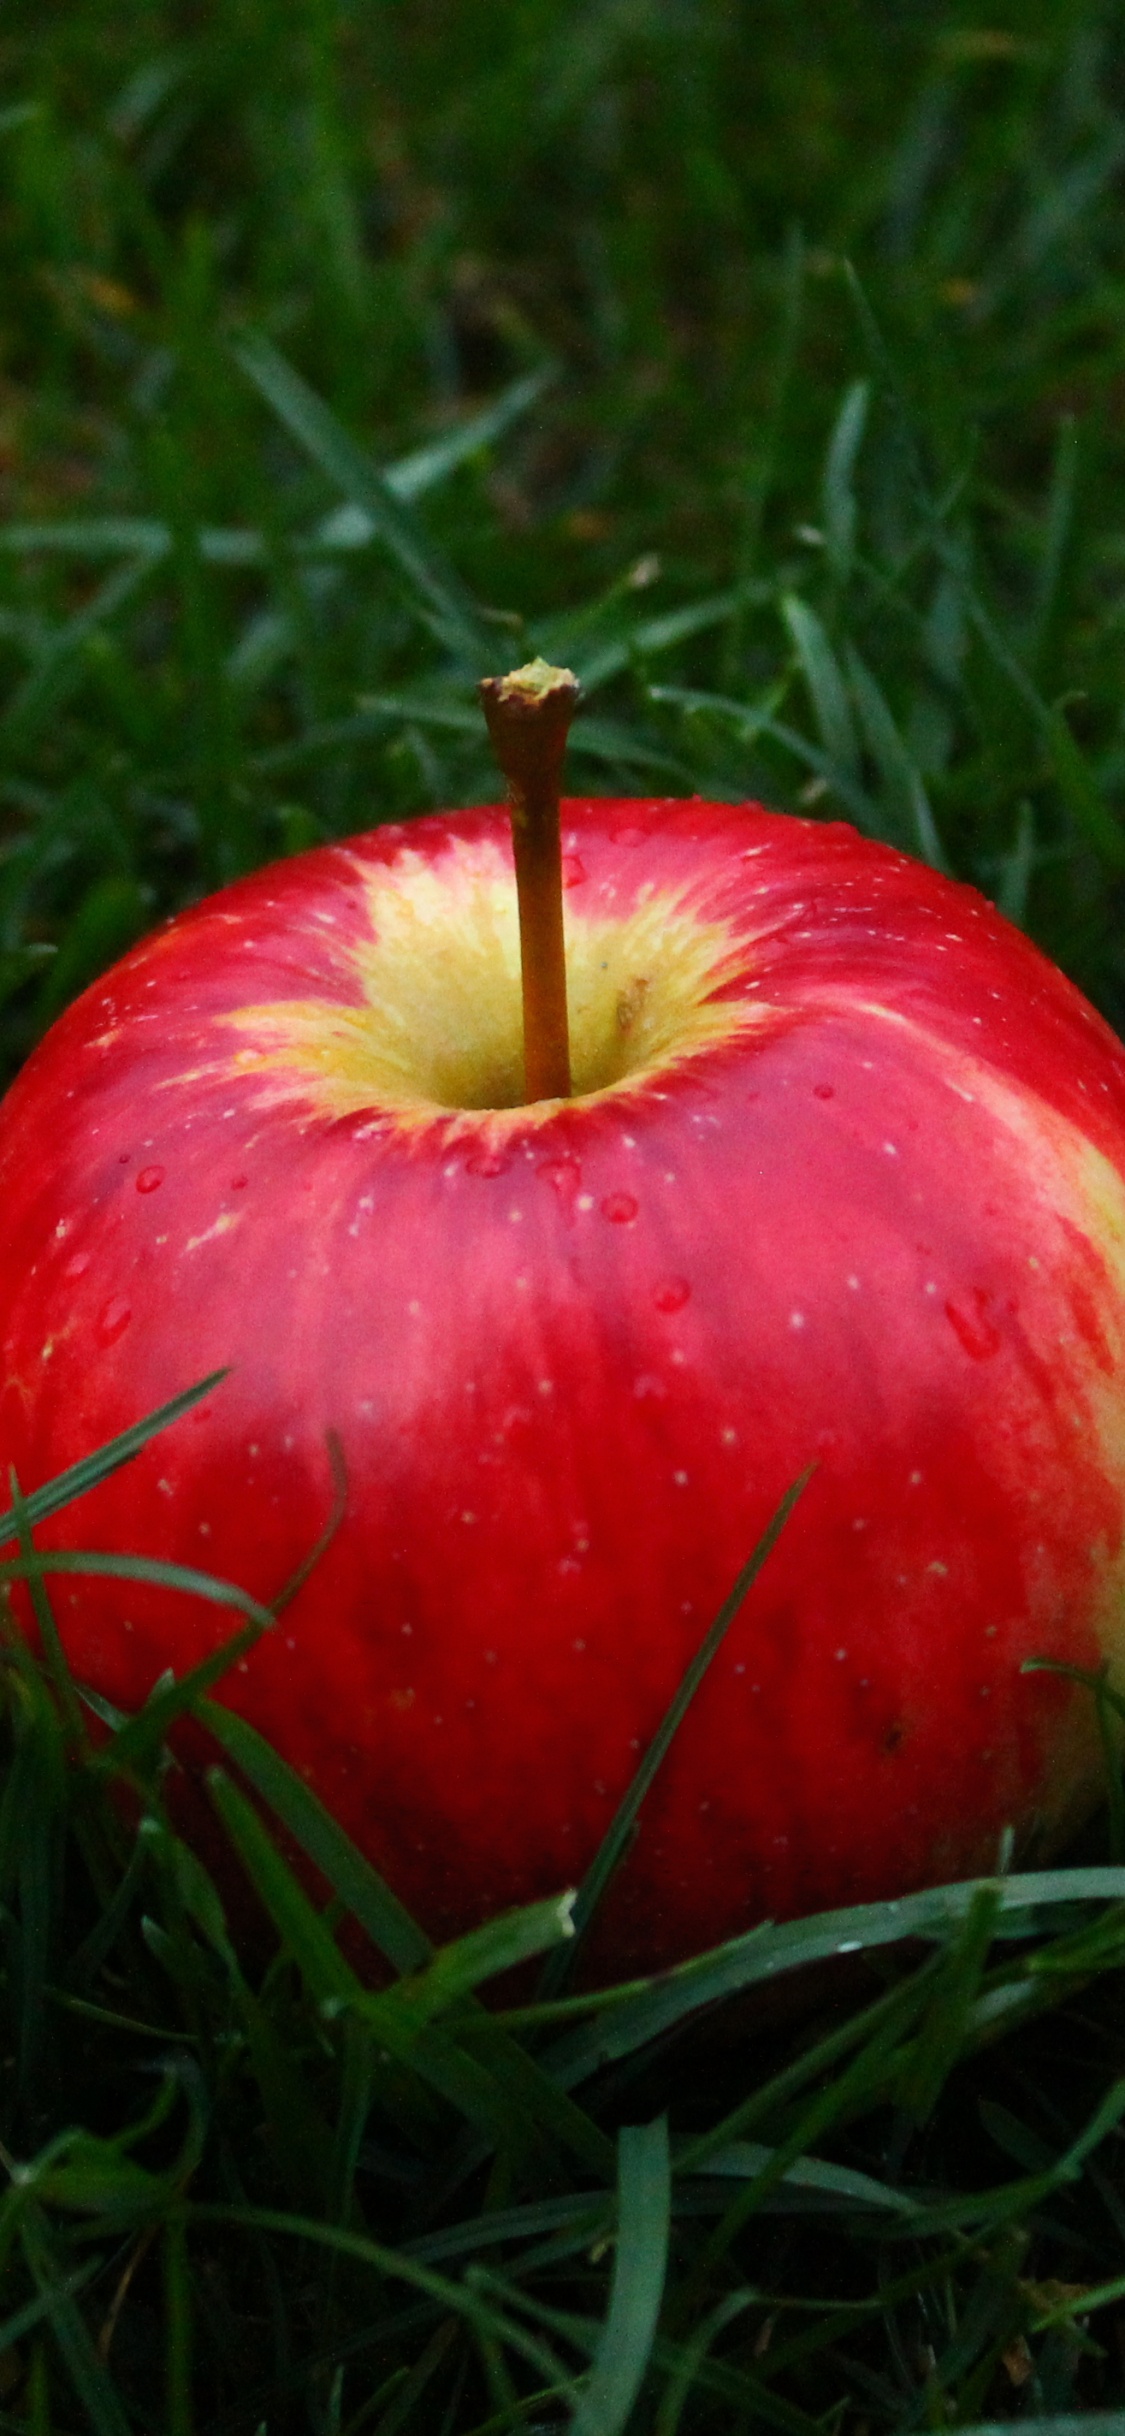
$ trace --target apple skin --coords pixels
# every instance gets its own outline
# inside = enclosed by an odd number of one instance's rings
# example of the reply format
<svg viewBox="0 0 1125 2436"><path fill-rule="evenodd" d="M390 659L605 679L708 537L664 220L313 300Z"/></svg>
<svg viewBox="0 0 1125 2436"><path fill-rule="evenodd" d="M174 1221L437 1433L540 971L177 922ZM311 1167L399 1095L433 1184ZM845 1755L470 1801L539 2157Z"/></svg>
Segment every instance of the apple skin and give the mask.
<svg viewBox="0 0 1125 2436"><path fill-rule="evenodd" d="M1031 1655L1096 1667L1125 1636L1125 1052L1080 994L976 893L842 827L694 800L563 804L576 1098L521 1107L516 917L505 812L496 806L430 818L308 853L237 883L147 938L53 1026L0 1110L0 1451L29 1490L220 1364L230 1377L119 1474L42 1529L45 1546L125 1549L202 1565L271 1601L323 1529L334 1500L326 1434L338 1432L349 1478L346 1517L303 1590L220 1689L303 1774L436 1938L579 1879L704 1632L784 1492L810 1461L817 1469L695 1701L651 1794L603 1928L600 1969L657 1967L755 1923L991 1869L1006 1825L1023 1853L1049 1849L1090 1806L1100 1776L1090 1699L1055 1677L1019 1671ZM78 1677L132 1709L169 1664L181 1674L230 1630L216 1608L137 1585L67 1577L54 1585L58 1621Z"/></svg>

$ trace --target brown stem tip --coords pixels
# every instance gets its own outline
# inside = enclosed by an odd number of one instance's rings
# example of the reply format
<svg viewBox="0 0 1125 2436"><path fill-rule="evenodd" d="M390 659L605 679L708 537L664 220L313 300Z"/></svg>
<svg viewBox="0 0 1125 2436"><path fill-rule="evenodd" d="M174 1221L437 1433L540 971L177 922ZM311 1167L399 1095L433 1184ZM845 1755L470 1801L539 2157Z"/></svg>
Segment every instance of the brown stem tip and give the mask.
<svg viewBox="0 0 1125 2436"><path fill-rule="evenodd" d="M528 1100L569 1096L571 1088L566 993L559 816L559 787L568 731L581 691L574 675L539 658L504 677L482 680L479 692L492 746L508 787L519 906L524 1031L525 1093Z"/></svg>

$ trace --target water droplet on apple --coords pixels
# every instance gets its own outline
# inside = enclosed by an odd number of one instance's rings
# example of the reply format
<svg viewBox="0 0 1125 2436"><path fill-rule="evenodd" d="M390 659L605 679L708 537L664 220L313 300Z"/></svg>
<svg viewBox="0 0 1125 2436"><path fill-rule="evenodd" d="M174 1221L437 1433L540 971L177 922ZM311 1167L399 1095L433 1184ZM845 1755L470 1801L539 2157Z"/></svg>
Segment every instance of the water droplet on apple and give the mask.
<svg viewBox="0 0 1125 2436"><path fill-rule="evenodd" d="M630 847L634 847L644 844L649 834L648 828L634 821L611 829L610 836L612 844Z"/></svg>
<svg viewBox="0 0 1125 2436"><path fill-rule="evenodd" d="M132 1317L131 1306L122 1295L113 1295L103 1306L97 1317L94 1331L97 1343L105 1348L111 1345L123 1334Z"/></svg>
<svg viewBox="0 0 1125 2436"><path fill-rule="evenodd" d="M691 1288L689 1282L681 1276L671 1276L660 1281L654 1289L652 1298L656 1308L663 1313L673 1313L681 1309L690 1298Z"/></svg>
<svg viewBox="0 0 1125 2436"><path fill-rule="evenodd" d="M135 1181L136 1188L139 1193L147 1195L158 1189L164 1180L165 1172L163 1166L156 1164L146 1167L138 1172Z"/></svg>
<svg viewBox="0 0 1125 2436"><path fill-rule="evenodd" d="M62 1274L67 1280L74 1280L82 1276L91 1264L91 1254L87 1251L77 1251L65 1262Z"/></svg>
<svg viewBox="0 0 1125 2436"><path fill-rule="evenodd" d="M578 854L568 853L562 856L561 865L563 888L569 889L581 884L587 877L586 869Z"/></svg>
<svg viewBox="0 0 1125 2436"><path fill-rule="evenodd" d="M542 1162L535 1171L555 1192L566 1223L573 1225L577 1200L582 1179L580 1163L570 1157Z"/></svg>
<svg viewBox="0 0 1125 2436"><path fill-rule="evenodd" d="M246 1174L241 1173L231 1178L230 1183L230 1189L233 1191L244 1189L248 1184L249 1179Z"/></svg>
<svg viewBox="0 0 1125 2436"><path fill-rule="evenodd" d="M827 1083L821 1083L814 1086L814 1096L821 1100L827 1101L832 1099L835 1095L835 1087Z"/></svg>
<svg viewBox="0 0 1125 2436"><path fill-rule="evenodd" d="M637 1215L639 1204L632 1194L625 1192L618 1192L606 1196L600 1204L601 1212L610 1223L621 1224L630 1223Z"/></svg>
<svg viewBox="0 0 1125 2436"><path fill-rule="evenodd" d="M466 1162L466 1173L476 1176L493 1177L501 1175L507 1171L510 1162L506 1154L494 1149L482 1147L470 1155Z"/></svg>

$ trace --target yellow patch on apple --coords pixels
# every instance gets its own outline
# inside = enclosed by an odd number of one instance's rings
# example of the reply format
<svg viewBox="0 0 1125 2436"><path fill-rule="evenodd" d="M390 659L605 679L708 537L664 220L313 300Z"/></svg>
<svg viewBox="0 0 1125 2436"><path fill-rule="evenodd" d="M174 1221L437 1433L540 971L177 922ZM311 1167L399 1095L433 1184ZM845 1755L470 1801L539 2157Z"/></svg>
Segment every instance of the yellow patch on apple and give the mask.
<svg viewBox="0 0 1125 2436"><path fill-rule="evenodd" d="M348 945L363 991L363 1003L348 1006L325 998L289 999L247 1006L220 1017L241 1039L230 1060L231 1071L262 1081L255 1103L265 1108L307 1094L319 1111L337 1119L376 1106L429 1123L435 1110L503 1112L524 1128L554 1112L555 1102L524 1102L517 901L510 863L493 844L480 841L435 864L407 849L388 870L356 866L370 912L371 936ZM717 994L746 973L747 945L730 924L701 916L683 892L654 891L628 913L567 911L566 946L573 1088L583 1098L670 1068L771 1021L769 1006Z"/></svg>

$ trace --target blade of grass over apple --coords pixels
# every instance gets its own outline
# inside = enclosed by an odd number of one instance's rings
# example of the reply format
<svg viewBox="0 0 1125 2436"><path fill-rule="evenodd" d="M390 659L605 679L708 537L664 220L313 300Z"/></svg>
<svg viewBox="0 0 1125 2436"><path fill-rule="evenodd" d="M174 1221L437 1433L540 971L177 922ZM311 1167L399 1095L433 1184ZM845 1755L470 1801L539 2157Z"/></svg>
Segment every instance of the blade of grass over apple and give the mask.
<svg viewBox="0 0 1125 2436"><path fill-rule="evenodd" d="M420 1927L308 1786L278 1756L262 1735L236 1712L200 1698L195 1705L198 1716L325 1879L386 1960L401 1974L418 1970L431 1959L434 1949Z"/></svg>
<svg viewBox="0 0 1125 2436"><path fill-rule="evenodd" d="M153 1411L142 1420L22 1499L22 1512L29 1526L33 1528L97 1485L130 1460L157 1435L210 1394L229 1374L220 1368ZM0 1516L0 1544L19 1536L19 1524L13 1508Z"/></svg>
<svg viewBox="0 0 1125 2436"><path fill-rule="evenodd" d="M598 1908L629 1847L641 1807L701 1682L816 1467L810 1464L786 1492L686 1671L660 1726L642 1758L629 1787L578 1890L574 1906L574 1943L556 1951L545 1967L538 1992L545 2003L564 1993Z"/></svg>
<svg viewBox="0 0 1125 2436"><path fill-rule="evenodd" d="M212 1769L206 1780L217 1812L287 1951L292 1954L317 2005L329 2015L342 2008L366 2028L374 2044L410 2066L482 2136L489 2147L506 2145L520 2116L519 2096L489 2066L436 2025L435 2015L457 2006L482 1979L569 1933L569 1900L533 1907L531 1914L492 1924L471 1939L464 1958L453 1948L424 1965L412 1981L401 1982L383 1997L368 1996L326 1924L277 1850L253 1807L220 1769ZM600 2152L603 2142L592 2131L581 2146ZM430 1970L438 1973L434 1989L426 1988Z"/></svg>
<svg viewBox="0 0 1125 2436"><path fill-rule="evenodd" d="M348 1483L346 1464L342 1442L336 1429L326 1431L325 1442L333 1489L333 1504L325 1526L276 1597L270 1603L270 1613L276 1619L296 1597L330 1546L343 1521L347 1505Z"/></svg>
<svg viewBox="0 0 1125 2436"><path fill-rule="evenodd" d="M330 1929L275 1846L254 1807L221 1768L213 1767L207 1773L209 1795L258 1895L264 1903L285 1946L299 1967L318 2006L360 1995L360 1981L338 1947Z"/></svg>
<svg viewBox="0 0 1125 2436"><path fill-rule="evenodd" d="M88 1747L80 1698L69 1669L45 1589L45 1574L82 1574L142 1581L238 1610L250 1618L247 1626L203 1660L179 1682L159 1683L141 1711L115 1729L113 1740L93 1763L117 1771L140 1767L152 1759L173 1722L256 1642L299 1589L338 1529L346 1498L346 1479L338 1439L330 1431L327 1448L335 1487L334 1507L324 1531L269 1609L233 1585L207 1573L146 1557L117 1556L107 1552L40 1551L33 1542L30 1502L23 1499L14 1470L10 1472L11 1510L20 1544L20 1557L0 1564L0 1582L26 1580L42 1643L71 1736L80 1750ZM111 1457L107 1471L136 1453L149 1436L191 1406L224 1372L180 1398L81 1465L47 1487L57 1491L78 1472L84 1489L106 1474L98 1470L100 1458Z"/></svg>
<svg viewBox="0 0 1125 2436"><path fill-rule="evenodd" d="M0 1583L28 1578L29 1574L87 1575L142 1581L206 1599L211 1603L235 1609L247 1615L259 1632L274 1624L274 1613L235 1585L197 1569L157 1559L100 1551L40 1550L34 1547L29 1558L9 1559L0 1563Z"/></svg>
<svg viewBox="0 0 1125 2436"><path fill-rule="evenodd" d="M401 1975L404 2037L425 2018L416 2009L428 1964L437 1969L440 1957L389 1887L358 1851L312 1791L243 1718L219 1705L200 1699L193 1710L240 1769L379 1951ZM457 2036L505 2080L547 2135L603 2171L610 2161L606 2138L510 2036L493 2014L479 2011L459 2020ZM435 1985L440 1990L451 1973L469 1975L458 1993L458 2002L484 1978L508 1968L528 1954L543 1951L543 1921L554 1935L569 1936L572 1900L567 1896L525 1914L515 1913L466 1943L466 1952L447 1948ZM366 2008L359 2000L350 2009L366 2019Z"/></svg>
<svg viewBox="0 0 1125 2436"><path fill-rule="evenodd" d="M111 1741L94 1754L91 1764L96 1774L144 1775L157 1758L173 1726L216 1681L253 1648L275 1621L273 1614L230 1585L206 1574L184 1577L186 1569L155 1565L152 1560L137 1559L126 1578L150 1581L250 1613L250 1620L178 1680L166 1674L158 1680L143 1707L118 1726ZM67 1570L86 1570L81 1564Z"/></svg>
<svg viewBox="0 0 1125 2436"><path fill-rule="evenodd" d="M83 1753L87 1744L86 1728L81 1706L66 1659L54 1614L46 1590L39 1553L35 1548L31 1520L14 1466L9 1466L9 1491L19 1548L22 1577L26 1582L41 1646L72 1747L76 1752Z"/></svg>
<svg viewBox="0 0 1125 2436"><path fill-rule="evenodd" d="M400 1980L390 1992L357 2001L358 2016L378 2030L393 2016L405 2028L420 2029L485 1983L573 1935L573 1893L505 1913L437 1951L411 1976Z"/></svg>

